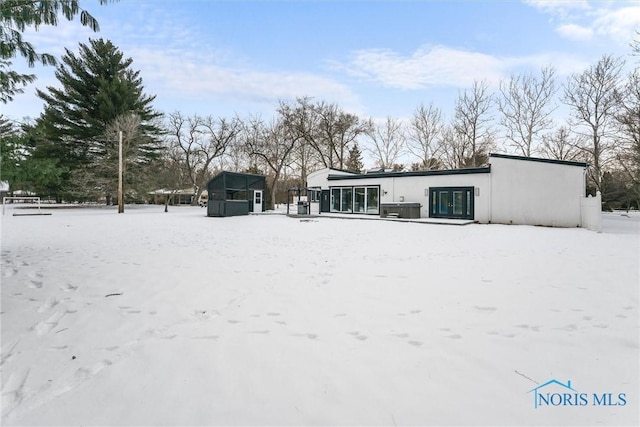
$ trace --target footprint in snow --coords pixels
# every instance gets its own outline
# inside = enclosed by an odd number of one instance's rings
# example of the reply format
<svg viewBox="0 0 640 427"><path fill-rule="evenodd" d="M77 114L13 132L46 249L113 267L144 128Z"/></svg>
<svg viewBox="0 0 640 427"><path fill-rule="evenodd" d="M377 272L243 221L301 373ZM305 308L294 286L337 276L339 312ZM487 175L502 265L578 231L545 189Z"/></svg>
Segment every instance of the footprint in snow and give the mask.
<svg viewBox="0 0 640 427"><path fill-rule="evenodd" d="M368 338L367 336L363 335L360 334L359 331L351 331L353 332L348 332L348 334L354 336L355 339L362 341L367 340Z"/></svg>
<svg viewBox="0 0 640 427"><path fill-rule="evenodd" d="M46 320L38 323L31 328L40 336L44 335L48 333L57 326L59 321L66 313L60 311L55 313Z"/></svg>
<svg viewBox="0 0 640 427"><path fill-rule="evenodd" d="M316 334L306 333L299 333L295 334L291 334L294 336L301 337L305 337L309 339L314 340L318 337Z"/></svg>
<svg viewBox="0 0 640 427"><path fill-rule="evenodd" d="M56 298L49 298L44 304L40 306L37 310L38 313L42 313L49 310L55 306L60 302L55 299Z"/></svg>
<svg viewBox="0 0 640 427"><path fill-rule="evenodd" d="M15 268L3 268L2 271L2 277L8 278L18 273L18 270Z"/></svg>
<svg viewBox="0 0 640 427"><path fill-rule="evenodd" d="M25 389L25 384L30 372L30 367L10 374L8 380L2 385L2 406L1 413L2 417L6 416L20 405L26 394Z"/></svg>
<svg viewBox="0 0 640 427"><path fill-rule="evenodd" d="M481 306L474 306L474 308L480 311L491 312L496 311L497 309L496 307L488 306L485 307Z"/></svg>
<svg viewBox="0 0 640 427"><path fill-rule="evenodd" d="M77 290L78 288L78 286L74 286L69 283L65 283L64 285L60 286L60 290L64 291L65 292L72 292Z"/></svg>
<svg viewBox="0 0 640 427"><path fill-rule="evenodd" d="M400 338L408 338L409 336L409 334L405 333L394 333L396 334L391 334L394 336Z"/></svg>
<svg viewBox="0 0 640 427"><path fill-rule="evenodd" d="M42 288L44 282L36 280L31 280L28 286L30 288L36 289Z"/></svg>
<svg viewBox="0 0 640 427"><path fill-rule="evenodd" d="M67 345L64 345L60 346L53 346L49 347L50 349L60 351L65 350L69 347Z"/></svg>
<svg viewBox="0 0 640 427"><path fill-rule="evenodd" d="M74 389L84 382L92 378L105 368L113 364L110 360L105 359L88 366L79 368L71 375L61 379L56 385L56 387L52 392L53 397L58 397Z"/></svg>

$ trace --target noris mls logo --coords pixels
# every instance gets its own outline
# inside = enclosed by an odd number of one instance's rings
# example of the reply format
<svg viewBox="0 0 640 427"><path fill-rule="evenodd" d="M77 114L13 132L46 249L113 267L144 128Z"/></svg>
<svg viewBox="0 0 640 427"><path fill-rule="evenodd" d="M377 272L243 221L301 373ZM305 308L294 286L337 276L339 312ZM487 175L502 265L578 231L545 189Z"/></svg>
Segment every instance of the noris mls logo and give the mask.
<svg viewBox="0 0 640 427"><path fill-rule="evenodd" d="M534 408L546 406L558 407L559 406L625 406L627 402L625 393L590 393L580 392L573 388L570 380L565 384L559 381L553 379L528 391L528 393L533 393L534 399Z"/></svg>

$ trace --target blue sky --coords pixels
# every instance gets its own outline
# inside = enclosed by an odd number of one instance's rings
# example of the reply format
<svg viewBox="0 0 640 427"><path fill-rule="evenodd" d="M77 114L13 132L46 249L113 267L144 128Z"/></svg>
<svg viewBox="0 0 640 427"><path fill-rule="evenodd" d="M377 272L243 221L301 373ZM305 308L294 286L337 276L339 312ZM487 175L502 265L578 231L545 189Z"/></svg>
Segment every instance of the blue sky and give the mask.
<svg viewBox="0 0 640 427"><path fill-rule="evenodd" d="M620 1L370 1L292 0L288 1L123 0L101 6L95 0L80 3L100 22L101 31L95 34L74 22L27 32L26 36L41 51L61 56L65 47L77 53L79 42L86 43L89 37L110 39L128 57L133 57L133 68L139 70L148 93L157 95L154 105L159 111L229 117L256 114L271 116L279 101L305 96L336 103L346 110L365 117L409 118L419 104L434 102L449 118L459 91L469 88L475 80L485 80L496 90L499 81L513 73L534 72L547 65L556 66L558 82L562 83L568 74L581 71L606 53L625 57L628 69L638 64L638 59L629 57L629 44L640 27L640 2ZM11 103L1 106L3 114L15 119L39 116L43 106L32 90L56 84L53 67L36 67L37 81ZM21 58L16 58L13 65L24 72L28 69Z"/></svg>

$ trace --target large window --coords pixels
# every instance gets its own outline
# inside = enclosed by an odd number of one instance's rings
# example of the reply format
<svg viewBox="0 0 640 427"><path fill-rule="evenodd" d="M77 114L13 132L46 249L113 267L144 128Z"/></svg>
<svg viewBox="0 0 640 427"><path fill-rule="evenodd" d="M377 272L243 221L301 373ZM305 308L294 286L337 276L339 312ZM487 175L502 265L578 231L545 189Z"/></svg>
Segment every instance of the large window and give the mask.
<svg viewBox="0 0 640 427"><path fill-rule="evenodd" d="M352 212L353 208L352 204L353 202L353 189L351 188L342 188L341 191L342 204L342 208L341 211L344 212Z"/></svg>
<svg viewBox="0 0 640 427"><path fill-rule="evenodd" d="M354 190L354 207L353 211L356 213L366 213L366 201L365 197L366 189L363 187L355 187Z"/></svg>
<svg viewBox="0 0 640 427"><path fill-rule="evenodd" d="M335 188L331 190L331 211L333 212L337 212L341 211L341 189L339 188Z"/></svg>
<svg viewBox="0 0 640 427"><path fill-rule="evenodd" d="M374 187L340 187L331 189L331 212L359 213L368 214L379 214L379 187Z"/></svg>

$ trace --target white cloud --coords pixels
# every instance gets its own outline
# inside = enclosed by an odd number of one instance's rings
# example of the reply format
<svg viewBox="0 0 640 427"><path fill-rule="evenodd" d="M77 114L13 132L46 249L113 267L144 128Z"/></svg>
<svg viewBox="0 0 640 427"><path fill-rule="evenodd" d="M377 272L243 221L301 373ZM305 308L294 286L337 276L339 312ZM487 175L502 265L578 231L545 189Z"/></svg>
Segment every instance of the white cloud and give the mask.
<svg viewBox="0 0 640 427"><path fill-rule="evenodd" d="M636 31L640 26L640 6L637 1L612 1L606 2L566 1L527 0L526 3L550 15L552 19L559 22L555 30L563 37L576 41L590 41L596 36L609 39L615 42L625 45L632 39Z"/></svg>
<svg viewBox="0 0 640 427"><path fill-rule="evenodd" d="M623 43L628 43L634 37L635 31L640 28L640 6L630 6L615 10L603 10L601 14L594 21L593 26L594 30L597 34L611 37Z"/></svg>
<svg viewBox="0 0 640 427"><path fill-rule="evenodd" d="M504 77L515 72L537 70L551 64L556 68L558 75L565 75L582 70L587 64L573 56L562 53L549 52L543 54L512 57L498 57L483 53L458 50L443 46L421 48L409 56L404 56L390 50L376 50L356 51L348 64L334 64L336 69L340 69L356 77L381 83L386 87L409 90L418 90L432 87L445 86L462 88L471 86L474 81L485 80L490 84L495 85Z"/></svg>
<svg viewBox="0 0 640 427"><path fill-rule="evenodd" d="M347 109L361 109L358 98L348 87L328 78L316 74L303 72L262 70L255 68L222 65L214 59L215 55L205 56L178 50L165 51L137 49L131 53L135 59L134 68L139 69L147 87L152 94L162 92L164 96L179 98L181 103L187 100L241 100L259 103L268 102L274 105L281 99L290 99L303 96L311 96L339 103Z"/></svg>
<svg viewBox="0 0 640 427"><path fill-rule="evenodd" d="M544 12L561 18L565 18L580 11L587 11L591 9L589 2L586 0L525 0L524 3L528 4Z"/></svg>
<svg viewBox="0 0 640 427"><path fill-rule="evenodd" d="M403 56L390 50L377 49L356 51L348 64L344 65L333 65L354 76L377 81L388 87L404 89L420 89L425 87L442 85L449 86L467 86L473 83L478 78L496 81L501 78L500 60L490 55L454 49L442 46L420 48L408 57Z"/></svg>
<svg viewBox="0 0 640 427"><path fill-rule="evenodd" d="M585 27L575 24L565 24L557 27L556 30L560 35L566 38L577 41L581 41L590 40L593 35L593 29Z"/></svg>

